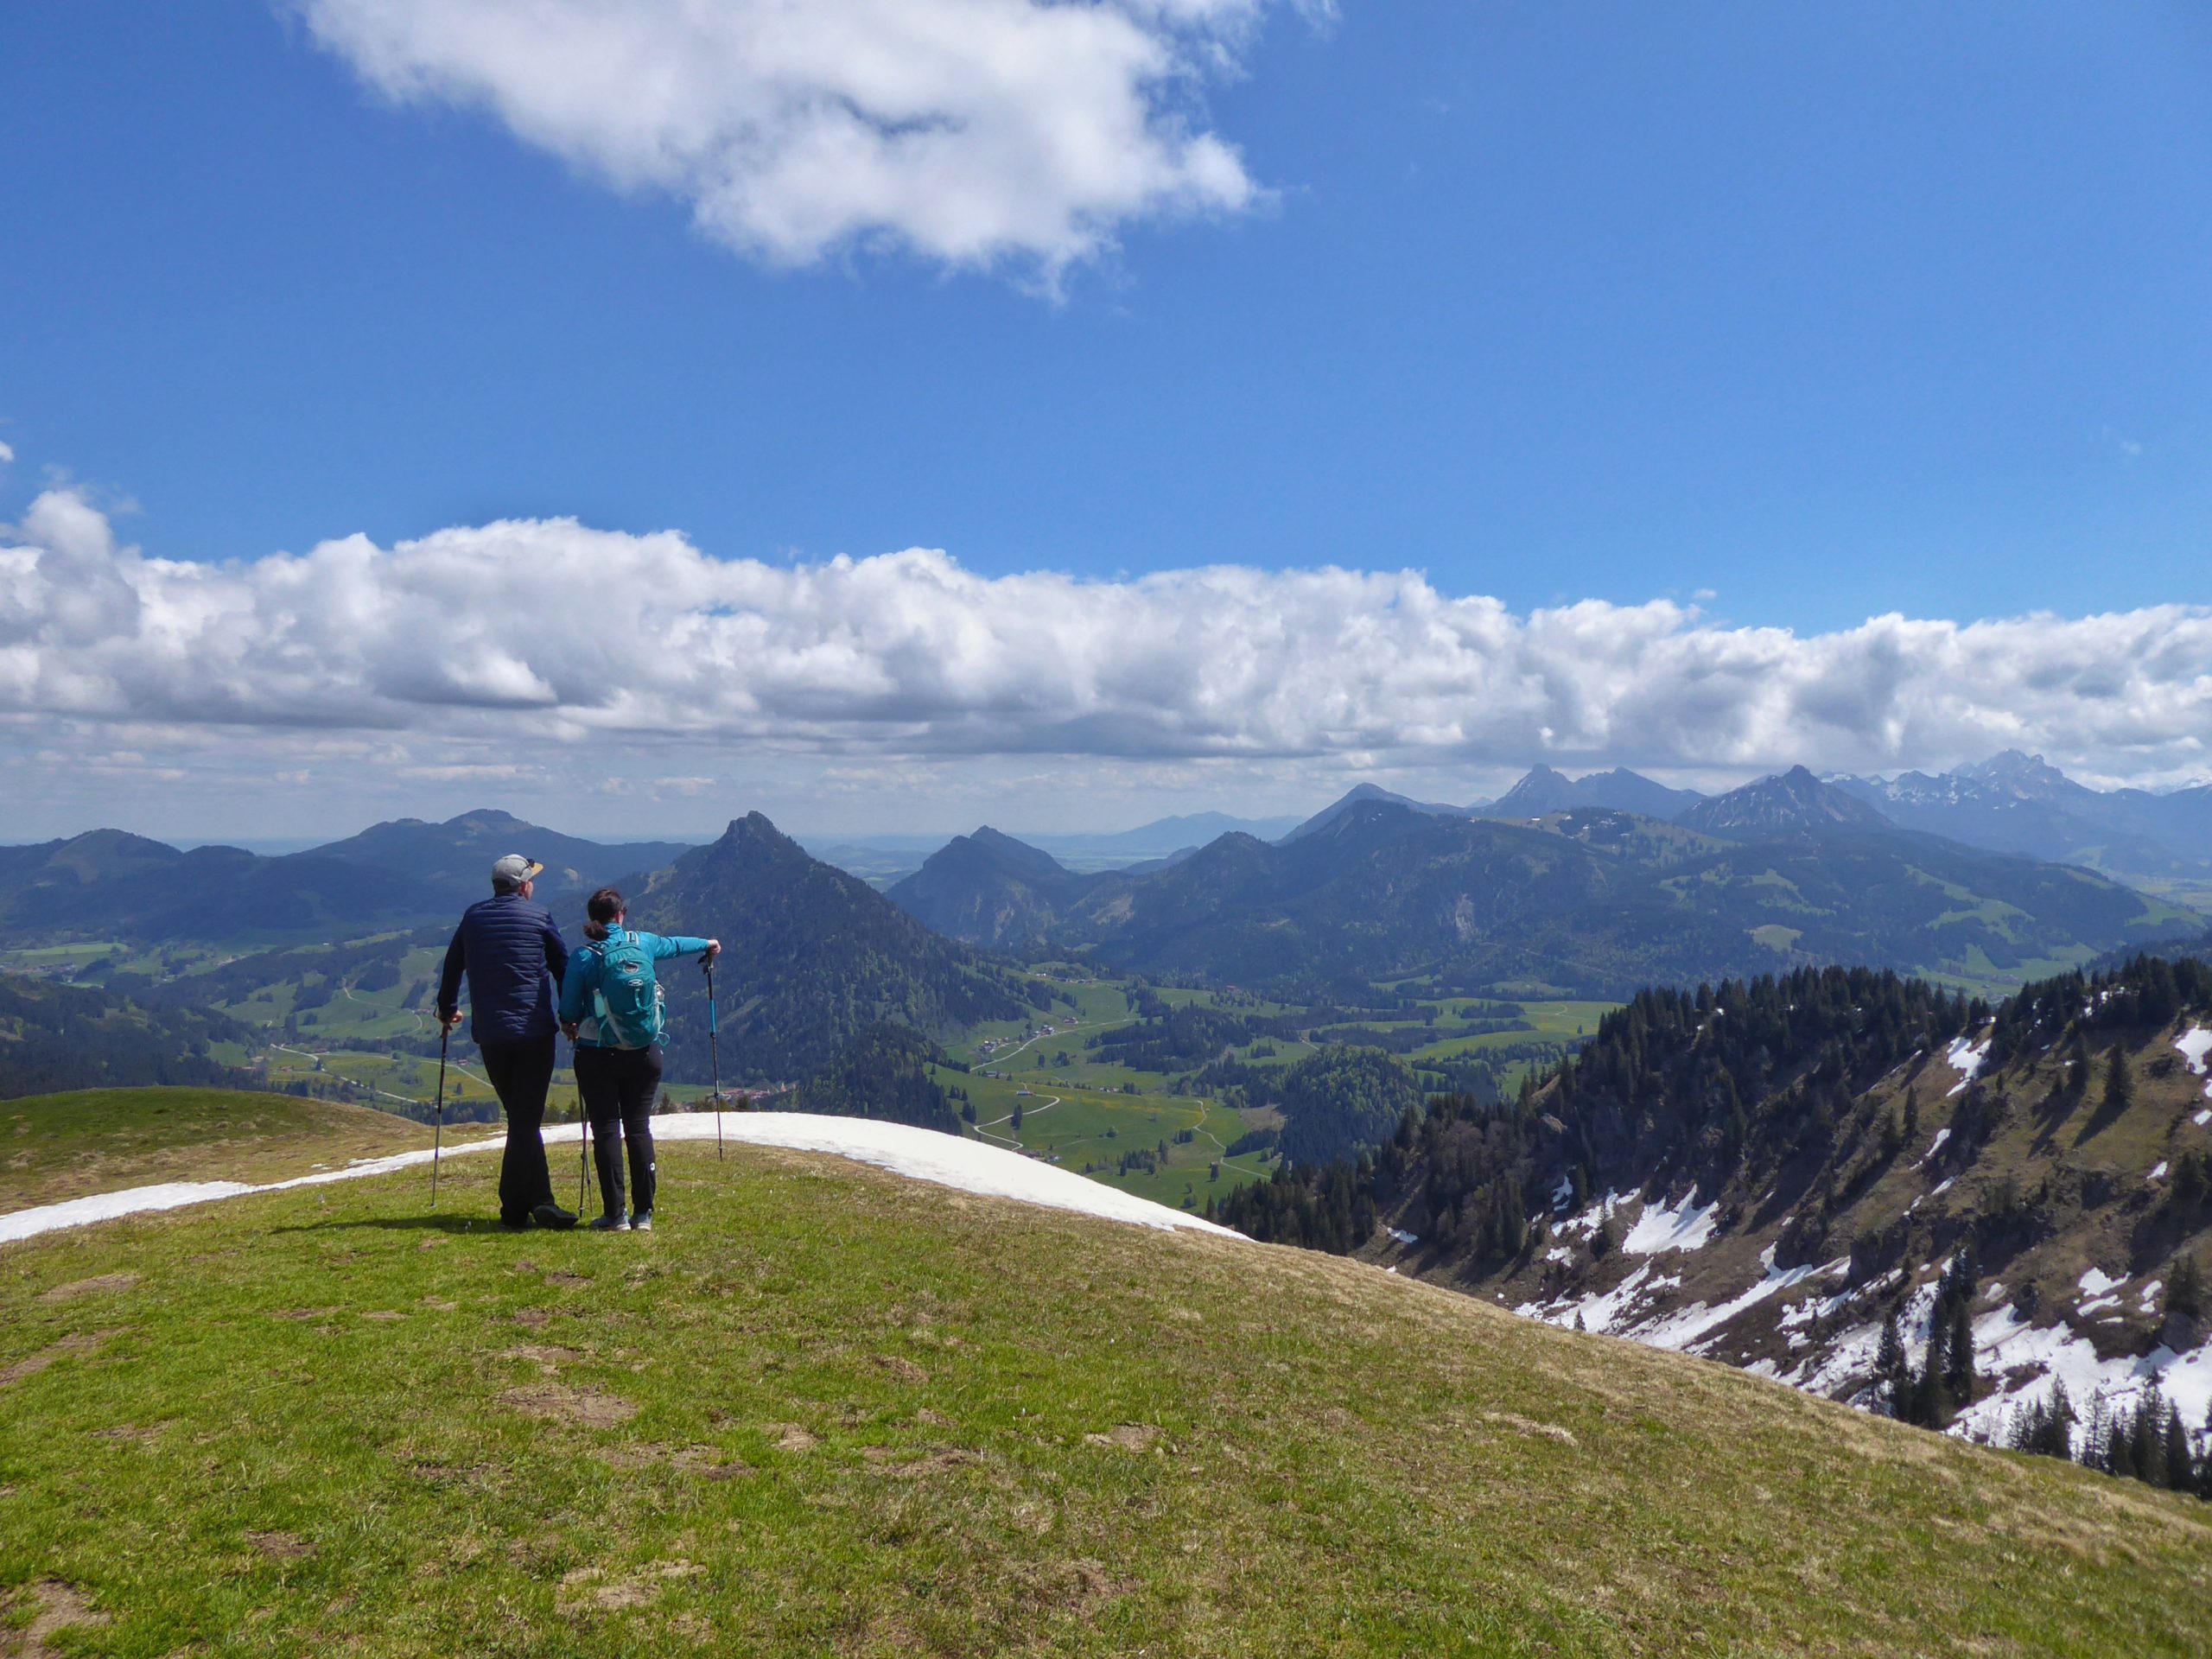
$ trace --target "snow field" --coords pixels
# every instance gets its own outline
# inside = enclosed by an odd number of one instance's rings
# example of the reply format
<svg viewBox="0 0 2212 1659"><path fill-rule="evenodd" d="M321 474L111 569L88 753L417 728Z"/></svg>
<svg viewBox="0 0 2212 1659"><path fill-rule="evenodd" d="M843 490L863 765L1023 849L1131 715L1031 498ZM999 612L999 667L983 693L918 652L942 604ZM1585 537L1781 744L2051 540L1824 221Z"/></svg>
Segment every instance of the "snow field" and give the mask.
<svg viewBox="0 0 2212 1659"><path fill-rule="evenodd" d="M981 1196L998 1197L1160 1230L1185 1229L1242 1239L1233 1230L1000 1147L912 1127L861 1119L786 1113L733 1113L721 1121L728 1141L839 1155L906 1177ZM169 1183L126 1190L0 1215L0 1244L68 1227L207 1202L325 1184L427 1166L434 1154L426 1149L365 1161L338 1170L259 1185L230 1183ZM652 1122L657 1141L702 1141L716 1138L714 1114L658 1115ZM543 1135L548 1145L575 1144L582 1132L581 1125L548 1125ZM503 1146L502 1136L457 1144L451 1153L462 1157Z"/></svg>
<svg viewBox="0 0 2212 1659"><path fill-rule="evenodd" d="M1696 1192L1693 1192L1671 1210L1647 1203L1620 1247L1630 1255L1653 1255L1672 1249L1694 1251L1705 1246L1716 1229L1719 1205L1717 1199L1700 1209L1695 1207Z"/></svg>

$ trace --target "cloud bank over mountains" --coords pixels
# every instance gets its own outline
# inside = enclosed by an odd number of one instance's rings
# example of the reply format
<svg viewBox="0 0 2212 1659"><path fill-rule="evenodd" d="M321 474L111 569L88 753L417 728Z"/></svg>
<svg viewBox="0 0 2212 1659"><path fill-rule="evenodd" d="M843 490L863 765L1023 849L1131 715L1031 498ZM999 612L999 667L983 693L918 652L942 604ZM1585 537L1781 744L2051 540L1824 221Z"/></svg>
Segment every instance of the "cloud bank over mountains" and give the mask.
<svg viewBox="0 0 2212 1659"><path fill-rule="evenodd" d="M1130 776L1217 764L1291 774L1517 766L1536 760L1741 774L1798 762L1859 770L1945 765L2018 746L2101 781L2181 781L2212 768L2212 607L2176 605L2074 620L2040 614L1964 623L1885 616L1830 634L1721 625L1678 604L1584 602L1517 616L1495 598L1441 594L1421 573L1215 566L1103 582L1047 572L987 578L929 549L792 567L711 557L676 531L630 536L555 518L455 528L386 548L357 535L289 554L209 564L158 560L118 542L108 518L76 490L49 488L0 540L0 726L51 762L109 754L293 755L337 747L426 775L530 748L589 755L679 748L695 781L753 758L782 756L896 784L901 766L1052 756Z"/></svg>
<svg viewBox="0 0 2212 1659"><path fill-rule="evenodd" d="M1230 69L1269 0L1099 0L1082 5L1014 0L290 0L314 37L388 98L486 110L518 137L622 189L664 192L687 203L703 232L767 264L804 265L849 247L897 246L953 268L1020 264L1051 280L1111 245L1117 228L1141 219L1238 213L1262 196L1234 144L1202 126L1194 96L1206 78Z"/></svg>

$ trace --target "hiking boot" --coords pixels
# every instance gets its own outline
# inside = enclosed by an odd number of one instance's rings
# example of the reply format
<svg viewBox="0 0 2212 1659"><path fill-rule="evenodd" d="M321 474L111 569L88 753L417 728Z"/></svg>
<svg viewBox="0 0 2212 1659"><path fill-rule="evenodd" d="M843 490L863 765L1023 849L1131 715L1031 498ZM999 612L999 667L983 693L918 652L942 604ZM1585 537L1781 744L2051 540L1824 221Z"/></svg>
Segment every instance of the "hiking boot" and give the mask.
<svg viewBox="0 0 2212 1659"><path fill-rule="evenodd" d="M589 1230L610 1231L628 1230L630 1224L620 1215L604 1213L591 1221L588 1224Z"/></svg>
<svg viewBox="0 0 2212 1659"><path fill-rule="evenodd" d="M550 1230L565 1230L575 1228L578 1221L578 1216L563 1209L556 1203L550 1200L534 1207L531 1215L538 1226Z"/></svg>
<svg viewBox="0 0 2212 1659"><path fill-rule="evenodd" d="M649 1211L633 1214L630 1218L629 1226L632 1230L641 1231L651 1231L653 1228L652 1214Z"/></svg>
<svg viewBox="0 0 2212 1659"><path fill-rule="evenodd" d="M531 1224L528 1217L518 1219L502 1217L498 1224L503 1230L509 1232L520 1232L528 1230Z"/></svg>

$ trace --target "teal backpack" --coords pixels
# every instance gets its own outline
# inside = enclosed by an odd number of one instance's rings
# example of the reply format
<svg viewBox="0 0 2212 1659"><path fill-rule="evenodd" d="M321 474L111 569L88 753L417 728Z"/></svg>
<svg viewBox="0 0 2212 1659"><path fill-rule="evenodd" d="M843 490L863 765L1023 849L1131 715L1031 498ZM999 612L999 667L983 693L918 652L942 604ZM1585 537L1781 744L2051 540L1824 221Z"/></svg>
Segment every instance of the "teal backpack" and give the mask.
<svg viewBox="0 0 2212 1659"><path fill-rule="evenodd" d="M601 946L601 967L599 988L594 998L601 1045L627 1050L649 1048L664 1033L664 996L656 977L653 958L634 931L626 929L612 936Z"/></svg>

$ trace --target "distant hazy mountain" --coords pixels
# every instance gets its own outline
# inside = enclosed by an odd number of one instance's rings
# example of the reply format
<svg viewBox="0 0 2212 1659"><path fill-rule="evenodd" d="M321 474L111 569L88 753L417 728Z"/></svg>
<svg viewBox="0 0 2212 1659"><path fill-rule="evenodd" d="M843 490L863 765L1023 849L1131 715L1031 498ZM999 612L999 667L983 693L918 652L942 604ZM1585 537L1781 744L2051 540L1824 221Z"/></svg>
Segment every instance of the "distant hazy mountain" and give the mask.
<svg viewBox="0 0 2212 1659"><path fill-rule="evenodd" d="M1022 833L1020 843L1047 853L1068 870L1089 872L1182 856L1201 843L1235 831L1269 839L1294 828L1299 820L1292 817L1243 818L1211 811L1161 818L1128 830L1093 833ZM946 848L950 836L883 834L813 837L802 843L811 855L859 876L886 892L918 870L931 855Z"/></svg>
<svg viewBox="0 0 2212 1659"><path fill-rule="evenodd" d="M1835 785L1822 782L1802 766L1697 803L1680 815L1679 823L1704 833L1736 839L1759 839L1802 834L1891 830L1896 827L1883 813L1859 798Z"/></svg>
<svg viewBox="0 0 2212 1659"><path fill-rule="evenodd" d="M104 829L64 841L0 849L0 922L15 931L44 936L109 937L149 942L345 936L424 921L442 909L435 891L413 875L308 855L265 859L236 848L203 845L188 852L125 832Z"/></svg>
<svg viewBox="0 0 2212 1659"><path fill-rule="evenodd" d="M1664 818L1674 817L1706 798L1697 791L1670 788L1627 769L1619 767L1573 779L1546 765L1533 767L1510 791L1481 810L1480 816L1502 818L1530 818L1581 807L1606 808Z"/></svg>
<svg viewBox="0 0 2212 1659"><path fill-rule="evenodd" d="M1842 776L1829 780L1901 824L1977 845L2075 863L2137 879L2212 878L2212 784L2160 795L2140 790L2095 791L2075 782L2037 756L2008 750L1987 760L1936 776L1912 771L1890 780Z"/></svg>
<svg viewBox="0 0 2212 1659"><path fill-rule="evenodd" d="M1894 830L1861 804L1794 773L1720 798L1718 836L1624 813L1581 809L1541 826L1442 817L1370 798L1306 836L1271 846L1248 836L1225 836L1165 871L1100 877L1047 937L1056 950L1087 949L1116 967L1255 984L1302 979L1328 983L1437 971L1468 983L1535 980L1610 995L1651 981L1688 982L1815 961L2005 975L2201 927L2193 916L2080 869L2002 855Z"/></svg>
<svg viewBox="0 0 2212 1659"><path fill-rule="evenodd" d="M1214 810L1160 818L1132 830L1108 834L1028 834L1021 839L1063 860L1135 859L1167 856L1234 832L1266 839L1280 836L1294 828L1299 820L1292 817L1244 818Z"/></svg>
<svg viewBox="0 0 2212 1659"><path fill-rule="evenodd" d="M1351 810L1365 803L1378 802L1403 807L1415 812L1448 817L1474 817L1479 808L1421 802L1382 788L1370 783L1361 783L1337 800L1279 837L1281 842L1287 843L1303 839L1334 823Z"/></svg>
<svg viewBox="0 0 2212 1659"><path fill-rule="evenodd" d="M823 1066L860 1033L886 1020L931 1037L984 1020L1018 1017L1024 1010L1019 976L937 934L861 880L811 857L757 811L733 822L719 841L683 853L666 868L623 880L639 925L661 931L720 938L727 948L716 968L723 1074L727 1081L798 1080ZM685 962L663 969L672 1014L669 1046L671 1075L703 1081L709 1061L702 982L696 968Z"/></svg>
<svg viewBox="0 0 2212 1659"><path fill-rule="evenodd" d="M535 888L538 900L557 909L631 872L661 868L690 849L689 843L662 841L602 843L560 834L496 810L480 809L438 823L410 818L381 823L349 838L320 846L296 857L369 866L414 877L448 906L469 903L488 895L491 863L506 853L519 852L547 865Z"/></svg>
<svg viewBox="0 0 2212 1659"><path fill-rule="evenodd" d="M379 824L359 835L302 853L266 858L229 845L203 845L188 851L119 830L99 830L68 840L0 849L0 924L32 933L159 941L343 938L451 918L461 906L489 893L489 866L502 853L518 850L548 865L537 892L543 901L569 910L590 888L632 871L663 865L687 849L681 843L653 842L608 846L558 834L497 811L479 811L436 824L410 819Z"/></svg>
<svg viewBox="0 0 2212 1659"><path fill-rule="evenodd" d="M1048 931L1094 880L1067 870L1047 853L986 826L956 839L931 856L918 871L889 888L886 896L938 932L962 940L995 946L1021 946Z"/></svg>

